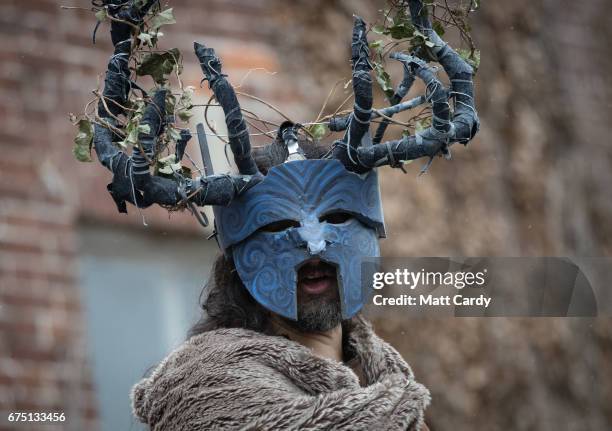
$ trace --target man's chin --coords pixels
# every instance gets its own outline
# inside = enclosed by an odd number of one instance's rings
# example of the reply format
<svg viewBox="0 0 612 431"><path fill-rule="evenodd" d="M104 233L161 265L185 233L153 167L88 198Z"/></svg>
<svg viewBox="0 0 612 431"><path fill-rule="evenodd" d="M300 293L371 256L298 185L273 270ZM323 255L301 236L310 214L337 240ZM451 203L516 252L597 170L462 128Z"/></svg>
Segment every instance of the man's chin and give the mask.
<svg viewBox="0 0 612 431"><path fill-rule="evenodd" d="M298 305L298 321L289 320L291 325L302 332L326 332L334 328L340 324L342 320L340 305L338 301L319 301L313 300L306 304Z"/></svg>

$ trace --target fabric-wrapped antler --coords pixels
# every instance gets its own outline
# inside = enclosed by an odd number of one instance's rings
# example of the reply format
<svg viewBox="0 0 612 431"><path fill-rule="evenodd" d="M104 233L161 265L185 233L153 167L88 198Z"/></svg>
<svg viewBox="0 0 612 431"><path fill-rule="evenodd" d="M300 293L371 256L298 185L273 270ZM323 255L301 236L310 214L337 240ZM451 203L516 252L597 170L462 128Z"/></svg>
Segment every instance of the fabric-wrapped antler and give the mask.
<svg viewBox="0 0 612 431"><path fill-rule="evenodd" d="M175 172L172 178L150 175L151 158L155 156L155 145L158 137L164 131L166 94L167 90L160 89L149 99L141 122L144 132L139 133L138 142L131 156L120 150L113 142L121 138L119 116L124 115L132 84L128 65L132 50L132 28L142 25L143 19L156 0L136 1L107 0L103 4L112 18L111 36L114 47L114 52L108 64L103 93L98 105L98 116L101 121L94 126L94 147L100 162L113 173L113 179L108 188L120 212L127 212L126 201L142 208L155 204L171 207L190 202L199 205L226 205L243 190L259 181L260 176L251 157L248 136L233 89L228 90L225 78L217 79L218 85L213 85L213 80L207 76L227 114L232 146L241 175L212 175L193 179L184 177L180 172ZM182 130L177 146L182 156L186 143L191 137L189 130ZM208 58L208 64L218 64L217 73L221 76L220 62L215 58Z"/></svg>
<svg viewBox="0 0 612 431"><path fill-rule="evenodd" d="M348 130L343 140L335 143L332 153L333 158L340 160L346 167L356 171L365 171L370 168L358 163L356 153L362 142L363 137L369 132L373 101L372 90L372 79L370 75L372 68L369 59L369 49L366 34L366 26L364 21L355 15L351 47L352 81L354 96L353 111L348 118Z"/></svg>
<svg viewBox="0 0 612 431"><path fill-rule="evenodd" d="M450 156L448 148L452 143L459 142L465 144L471 140L479 129L479 122L474 103L473 78L474 70L462 57L440 38L433 28L422 0L408 0L402 5L409 8L413 25L433 43L428 53L441 64L450 79L451 85L449 90L437 79L434 69L421 59L418 51L412 54L394 53L391 57L403 63L405 72L403 80L391 101L398 102L405 96L415 76L421 79L426 85L426 100L432 104L433 117L431 126L425 130L398 140L378 144L386 128L385 121L379 127L374 140L374 146L360 146L354 150L341 142L336 145L333 157L339 159L350 171L363 172L378 166L389 165L395 167L401 166L401 162L415 159L426 156L431 159L436 155L441 153L448 157ZM404 104L388 108L388 113L392 114L401 110L418 105L423 99L415 99ZM333 119L330 123L330 129L341 130L346 124L346 120ZM451 111L449 97L454 100L454 110ZM351 125L355 116L355 111L349 121ZM377 112L373 111L372 117L377 116Z"/></svg>
<svg viewBox="0 0 612 431"><path fill-rule="evenodd" d="M221 71L222 65L213 48L208 48L198 42L194 42L194 49L205 77L217 100L221 106L225 114L225 120L228 130L229 138L229 142L239 173L247 175L254 175L259 173L258 169L252 156L248 128L243 118L240 107L233 88Z"/></svg>
<svg viewBox="0 0 612 431"><path fill-rule="evenodd" d="M338 159L350 172L363 173L380 166L402 167L402 162L427 156L431 159L438 153L450 157L449 146L456 142L467 144L478 131L479 123L474 103L473 69L464 59L441 39L433 29L423 0L405 0L401 6L409 9L413 25L431 44L422 46L411 53L395 53L390 56L403 64L404 76L390 100L391 106L378 110L372 109L372 83L366 25L361 18L355 16L351 46L352 78L354 105L351 115L329 119L330 131L346 131L342 139L335 142L331 150L321 157ZM119 141L124 133L120 117L125 115L130 92L134 88L140 89L130 79L129 61L137 42L133 41L133 30L142 26L144 18L157 0L100 0L111 19L111 37L115 50L108 64L103 94L98 105L98 120L94 127L94 145L99 161L113 173L113 179L108 188L121 212L126 212L126 201L143 208L155 204L171 208L186 206L195 213L194 205L227 205L238 195L263 179L252 154L249 132L234 90L222 71L222 65L214 50L195 41L194 49L204 75L225 115L229 143L238 171L238 175L206 175L193 179L175 171L170 177L153 175L150 168L159 155L158 140L167 129L166 103L168 89L160 88L147 99L137 143L130 156L113 143ZM431 103L433 116L431 126L423 131L393 141L381 142L391 115L427 102ZM305 157L305 151L299 146L298 131L300 125L287 122L281 126L276 141L265 148L269 166ZM426 84L426 95L402 102L417 77ZM442 66L451 81L447 89L437 77L435 68L428 65L424 58L432 58ZM182 130L176 145L176 155L179 162L191 135L188 130ZM370 121L378 116L383 118L372 140L370 136Z"/></svg>

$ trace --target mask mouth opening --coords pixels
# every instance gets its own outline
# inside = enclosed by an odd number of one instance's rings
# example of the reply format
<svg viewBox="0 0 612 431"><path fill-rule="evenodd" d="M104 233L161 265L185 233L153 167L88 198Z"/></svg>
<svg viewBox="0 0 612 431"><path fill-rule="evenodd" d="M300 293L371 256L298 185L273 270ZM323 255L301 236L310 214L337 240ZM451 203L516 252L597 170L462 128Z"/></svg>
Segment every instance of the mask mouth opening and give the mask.
<svg viewBox="0 0 612 431"><path fill-rule="evenodd" d="M338 289L337 265L326 261L318 257L314 257L303 262L296 268L297 276L297 286L298 292L309 296L320 295L326 293L330 293L331 289Z"/></svg>

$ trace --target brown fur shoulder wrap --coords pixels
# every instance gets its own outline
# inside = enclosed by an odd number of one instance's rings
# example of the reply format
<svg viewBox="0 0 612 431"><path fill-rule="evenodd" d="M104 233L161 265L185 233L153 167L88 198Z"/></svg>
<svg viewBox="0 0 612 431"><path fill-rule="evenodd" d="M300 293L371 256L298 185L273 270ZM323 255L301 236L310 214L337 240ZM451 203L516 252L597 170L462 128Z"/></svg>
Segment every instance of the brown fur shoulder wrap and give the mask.
<svg viewBox="0 0 612 431"><path fill-rule="evenodd" d="M174 351L147 377L134 386L132 396L134 414L154 430L317 430L419 430L423 422L423 413L430 400L428 389L415 381L411 369L395 349L375 335L369 323L360 318L354 318L348 325L347 344L361 368L365 382L361 387L357 375L345 364L314 356L309 349L283 337L266 335L245 329L219 329L194 336Z"/></svg>

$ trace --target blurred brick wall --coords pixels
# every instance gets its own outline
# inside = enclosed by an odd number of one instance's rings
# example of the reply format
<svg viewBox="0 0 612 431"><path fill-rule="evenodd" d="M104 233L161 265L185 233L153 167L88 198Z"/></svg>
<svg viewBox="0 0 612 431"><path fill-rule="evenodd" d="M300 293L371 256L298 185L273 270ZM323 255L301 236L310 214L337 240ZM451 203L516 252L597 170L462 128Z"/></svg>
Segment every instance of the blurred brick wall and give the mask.
<svg viewBox="0 0 612 431"><path fill-rule="evenodd" d="M73 159L71 149L75 130L68 121L68 112L81 113L106 66L111 50L106 23L99 28L96 45L92 45L91 36L96 20L90 12L82 10L62 10L60 5L89 7L89 1L21 0L2 0L0 7L0 429L53 429L31 424L8 425L6 418L10 411L66 412L67 422L58 428L76 430L95 429L97 419L95 392L86 354L87 348L76 268L78 247L77 225L82 218L98 223L136 225L143 229L140 215L132 208L128 216L119 215L105 188L111 176L98 164L80 164ZM250 68L263 67L270 71L279 71L279 60L270 45L276 37L269 13L269 2L248 0L192 2L177 0L170 3L180 24L166 27L162 47L180 47L185 57L184 84L199 87L201 72L191 53L193 40L202 41L217 49L232 82L237 83ZM295 115L301 115L301 107L294 102L300 97L281 83L285 78L254 71L241 89L282 105ZM166 210L148 209L145 213L150 232L169 229L195 232L196 226L191 217L176 213L169 219ZM199 97L207 98L209 90L198 90Z"/></svg>
<svg viewBox="0 0 612 431"><path fill-rule="evenodd" d="M382 243L386 255L610 255L610 195L612 164L607 128L610 117L610 57L607 52L612 12L609 2L535 1L520 0L512 2L486 2L474 21L475 37L484 54L476 90L483 129L471 147L454 149L453 161L435 160L429 175L415 180L420 161L409 167L409 176L387 169L381 177L390 238ZM70 156L74 131L67 119L68 112L81 112L106 65L110 49L106 27L100 27L97 46L91 46L92 16L81 10L60 10L58 1L0 1L0 360L0 412L65 410L73 429L90 429L95 423L95 396L89 369L75 269L78 243L74 228L83 217L97 223L142 225L138 213L131 208L129 216L118 215L105 187L111 176L98 165L78 164ZM409 359L418 377L434 392L430 423L439 429L560 429L605 429L612 422L610 409L612 340L611 323L602 318L594 321L486 319L411 321L389 312L376 326ZM312 119L335 80L349 76L348 48L351 14L356 11L371 22L383 1L350 0L286 1L275 0L171 1L180 24L167 28L162 46L181 48L185 55L185 84L198 86L202 74L190 53L193 40L204 41L218 50L233 83L238 84L249 68L262 67L280 74L253 72L241 89L273 102L298 122ZM195 224L187 217L149 208L145 213L150 231L173 229L194 232ZM88 6L88 1L75 0L68 5ZM332 99L332 111L344 96ZM207 88L197 91L206 100ZM7 424L0 416L0 429Z"/></svg>
<svg viewBox="0 0 612 431"><path fill-rule="evenodd" d="M380 245L385 256L610 256L612 252L612 149L609 132L612 109L612 58L608 52L612 35L612 2L605 0L578 2L571 0L486 0L471 19L474 40L482 53L475 90L482 131L467 147L452 147L452 160L435 159L427 175L416 177L423 160L407 166L408 175L393 169L382 169L381 183L388 236ZM409 319L401 311L386 307L374 316L376 330L403 354L419 379L431 390L433 399L426 418L432 430L611 430L612 422L612 318L489 318ZM296 31L291 36L293 47L285 47L297 69L315 78L324 91L311 97L322 99L338 77L346 76L347 61L339 55L338 42L349 28L348 11L356 11L370 20L376 16L376 2L333 0L298 0L285 4L288 10L298 10L289 21ZM342 96L331 101L332 110L342 101ZM390 68L395 81L402 71ZM408 98L421 92L416 85ZM379 94L375 106L385 105ZM449 43L456 43L449 31Z"/></svg>
<svg viewBox="0 0 612 431"><path fill-rule="evenodd" d="M82 53L88 43L89 26L80 19L68 20L55 1L5 1L0 4L0 145L3 155L0 159L0 410L0 428L39 429L33 424L8 424L8 412L64 412L73 429L87 429L95 425L96 415L94 393L87 361L75 265L76 240L74 226L78 216L77 179L69 175L74 166L70 158L70 125L66 123L66 112L85 94L77 87L95 78L96 65L91 63L101 52Z"/></svg>

